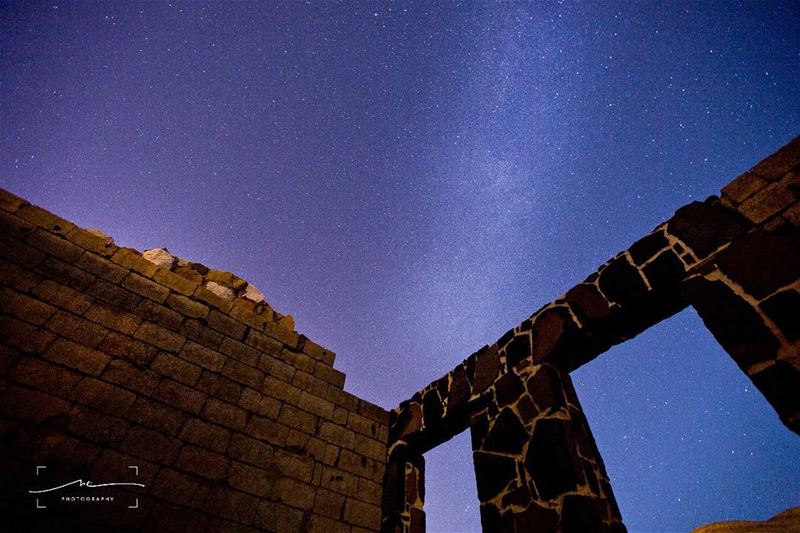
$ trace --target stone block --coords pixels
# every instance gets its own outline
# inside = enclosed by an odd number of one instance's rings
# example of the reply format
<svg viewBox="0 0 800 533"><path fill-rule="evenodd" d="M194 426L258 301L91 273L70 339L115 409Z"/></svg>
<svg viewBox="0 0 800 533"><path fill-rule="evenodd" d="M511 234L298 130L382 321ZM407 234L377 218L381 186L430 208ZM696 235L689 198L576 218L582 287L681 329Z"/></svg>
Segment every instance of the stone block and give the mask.
<svg viewBox="0 0 800 533"><path fill-rule="evenodd" d="M308 434L315 434L317 423L317 417L293 406L285 403L282 408L278 419L280 423Z"/></svg>
<svg viewBox="0 0 800 533"><path fill-rule="evenodd" d="M118 249L111 238L107 235L103 236L98 233L97 230L85 230L77 227L65 234L65 238L76 245L92 253L107 257L113 255Z"/></svg>
<svg viewBox="0 0 800 533"><path fill-rule="evenodd" d="M112 283L119 283L128 274L128 270L116 264L105 258L92 253L83 253L80 257L77 263L78 267L91 273Z"/></svg>
<svg viewBox="0 0 800 533"><path fill-rule="evenodd" d="M333 418L334 404L329 401L304 391L301 394L298 405L301 409L318 416L329 420Z"/></svg>
<svg viewBox="0 0 800 533"><path fill-rule="evenodd" d="M387 448L385 443L366 437L360 434L355 434L355 446L354 451L360 454L379 462L383 462L386 458Z"/></svg>
<svg viewBox="0 0 800 533"><path fill-rule="evenodd" d="M227 453L231 458L254 465L265 471L264 475L268 477L277 477L277 470L273 469L273 447L265 442L240 434L234 433L231 439L229 448Z"/></svg>
<svg viewBox="0 0 800 533"><path fill-rule="evenodd" d="M187 442L195 444L216 452L223 453L227 450L231 437L231 431L221 426L209 423L199 419L191 418L187 422L181 431L180 438Z"/></svg>
<svg viewBox="0 0 800 533"><path fill-rule="evenodd" d="M112 383L123 386L123 387L146 396L151 396L155 391L160 381L161 377L157 374L151 371L138 368L125 361L118 359L112 359L107 366L102 375L102 380Z"/></svg>
<svg viewBox="0 0 800 533"><path fill-rule="evenodd" d="M282 447L286 445L286 440L289 434L289 428L271 419L251 414L244 432L251 436L266 442L277 447Z"/></svg>
<svg viewBox="0 0 800 533"><path fill-rule="evenodd" d="M250 494L263 498L267 498L271 493L273 485L273 480L265 475L264 471L258 468L242 463L234 461L230 466L227 477L228 484L232 487L244 492Z"/></svg>
<svg viewBox="0 0 800 533"><path fill-rule="evenodd" d="M284 402L295 404L299 402L301 391L300 389L274 377L268 376L265 379L261 389L265 394Z"/></svg>
<svg viewBox="0 0 800 533"><path fill-rule="evenodd" d="M80 255L84 253L83 249L76 245L59 236L40 229L26 235L25 242L37 249L47 254L70 264L76 263Z"/></svg>
<svg viewBox="0 0 800 533"><path fill-rule="evenodd" d="M285 477L279 479L275 484L273 496L278 503L282 503L299 509L308 510L312 508L314 504L315 494L315 488L309 485L290 478Z"/></svg>
<svg viewBox="0 0 800 533"><path fill-rule="evenodd" d="M77 402L107 413L119 415L126 413L136 398L136 394L116 386L97 379L86 377L80 381L70 394L70 399Z"/></svg>
<svg viewBox="0 0 800 533"><path fill-rule="evenodd" d="M15 385L11 385L0 393L0 411L9 418L38 423L60 415L67 412L70 407L70 402L43 392Z"/></svg>
<svg viewBox="0 0 800 533"><path fill-rule="evenodd" d="M154 398L166 404L177 408L192 414L198 414L206 399L206 394L165 378L161 382L155 392Z"/></svg>
<svg viewBox="0 0 800 533"><path fill-rule="evenodd" d="M158 267L146 259L136 250L129 248L119 248L116 253L112 256L111 261L123 267L136 272L148 278L153 276L158 269Z"/></svg>
<svg viewBox="0 0 800 533"><path fill-rule="evenodd" d="M69 413L67 425L69 432L92 442L100 446L117 446L127 434L131 424L120 418L75 406Z"/></svg>
<svg viewBox="0 0 800 533"><path fill-rule="evenodd" d="M176 468L216 481L219 481L225 477L228 469L229 461L225 456L206 449L191 445L187 445L182 448L175 463Z"/></svg>
<svg viewBox="0 0 800 533"><path fill-rule="evenodd" d="M766 180L752 173L747 172L739 176L726 186L722 188L722 196L730 199L737 205L760 190L768 184Z"/></svg>
<svg viewBox="0 0 800 533"><path fill-rule="evenodd" d="M53 334L35 327L27 323L11 317L5 316L0 316L0 329L3 333L3 341L7 344L28 353L41 353L45 351L47 347L55 338Z"/></svg>
<svg viewBox="0 0 800 533"><path fill-rule="evenodd" d="M87 290L87 294L101 301L108 303L113 306L120 309L131 311L136 307L141 300L141 297L127 290L103 280L98 280Z"/></svg>
<svg viewBox="0 0 800 533"><path fill-rule="evenodd" d="M274 452L273 458L275 466L281 474L303 482L311 483L314 469L313 452L316 446L308 444L314 439L308 439L303 446L304 451L297 453L289 452L279 449ZM287 448L294 450L296 445L290 437L287 441ZM293 431L292 434L297 433ZM310 457L305 456L310 455Z"/></svg>
<svg viewBox="0 0 800 533"><path fill-rule="evenodd" d="M244 386L221 375L204 369L199 379L195 386L196 389L206 392L208 395L229 403L236 404L240 402L241 397Z"/></svg>
<svg viewBox="0 0 800 533"><path fill-rule="evenodd" d="M0 278L5 284L22 292L27 292L38 285L42 282L42 277L35 273L23 268L16 264L5 260L0 259ZM43 300L49 300L49 295L39 295L34 292L34 294ZM50 302L57 306L58 302Z"/></svg>
<svg viewBox="0 0 800 533"><path fill-rule="evenodd" d="M667 222L667 232L679 239L691 249L697 257L701 259L706 257L723 245L742 235L749 227L733 213L718 205L711 203L692 202L678 210L672 218Z"/></svg>
<svg viewBox="0 0 800 533"><path fill-rule="evenodd" d="M102 352L76 343L65 339L59 339L54 342L43 356L44 358L73 368L87 374L95 375L100 375L106 367L111 359L108 355Z"/></svg>
<svg viewBox="0 0 800 533"><path fill-rule="evenodd" d="M169 289L142 276L136 273L131 272L122 282L122 286L137 294L154 301L161 303L165 302L170 293Z"/></svg>
<svg viewBox="0 0 800 533"><path fill-rule="evenodd" d="M24 357L11 370L10 379L18 383L24 384L60 397L66 398L81 378L81 375L58 366L53 365L36 358Z"/></svg>
<svg viewBox="0 0 800 533"><path fill-rule="evenodd" d="M376 530L380 529L381 515L380 507L353 499L348 498L345 505L344 518L346 522L356 525Z"/></svg>
<svg viewBox="0 0 800 533"><path fill-rule="evenodd" d="M139 396L129 410L126 417L142 426L158 430L169 435L177 435L183 425L185 420L185 416L182 412L162 404Z"/></svg>
<svg viewBox="0 0 800 533"><path fill-rule="evenodd" d="M82 314L91 306L92 298L78 291L52 280L44 280L32 289L33 294L43 301L46 301L60 308L71 312L78 315Z"/></svg>
<svg viewBox="0 0 800 533"><path fill-rule="evenodd" d="M27 204L22 206L14 213L17 217L57 235L63 235L75 229L75 225L35 205Z"/></svg>
<svg viewBox="0 0 800 533"><path fill-rule="evenodd" d="M189 340L186 344L180 354L180 357L190 362L213 371L218 372L222 370L226 358L217 352Z"/></svg>
<svg viewBox="0 0 800 533"><path fill-rule="evenodd" d="M249 345L260 351L273 356L278 356L281 352L284 346L279 342L258 331L251 329L248 333L245 342Z"/></svg>
<svg viewBox="0 0 800 533"><path fill-rule="evenodd" d="M791 342L797 341L800 337L800 307L800 293L795 290L789 289L777 293L773 295L761 302L760 306L766 314L778 327L787 339Z"/></svg>
<svg viewBox="0 0 800 533"><path fill-rule="evenodd" d="M790 187L787 179L787 182L782 181L771 184L738 206L737 210L755 224L763 223L771 217L779 213L783 210L797 201L797 193Z"/></svg>
<svg viewBox="0 0 800 533"><path fill-rule="evenodd" d="M247 328L245 325L215 310L211 310L207 318L208 325L212 328L228 336L238 340L242 339Z"/></svg>
<svg viewBox="0 0 800 533"><path fill-rule="evenodd" d="M159 498L195 509L200 509L206 499L209 492L209 483L196 476L186 474L167 468L162 468L153 484L151 494Z"/></svg>
<svg viewBox="0 0 800 533"><path fill-rule="evenodd" d="M353 449L355 445L355 433L337 424L323 421L320 425L319 438L328 442L347 449Z"/></svg>
<svg viewBox="0 0 800 533"><path fill-rule="evenodd" d="M24 206L30 205L28 201L4 189L0 188L0 209L11 213L15 212Z"/></svg>
<svg viewBox="0 0 800 533"><path fill-rule="evenodd" d="M0 287L0 311L9 314L32 324L37 325L43 324L56 312L56 308L53 306L31 297L20 293L6 287Z"/></svg>
<svg viewBox="0 0 800 533"><path fill-rule="evenodd" d="M179 331L181 324L184 319L182 315L164 306L147 299L143 299L134 310L135 314L149 321L173 331Z"/></svg>
<svg viewBox="0 0 800 533"><path fill-rule="evenodd" d="M341 516L345 501L345 496L323 488L317 490L313 508L314 512L326 516L333 518L340 518Z"/></svg>
<svg viewBox="0 0 800 533"><path fill-rule="evenodd" d="M253 348L239 341L232 339L229 337L225 337L222 342L219 348L219 351L228 356L252 367L256 367L260 356L259 352Z"/></svg>
<svg viewBox="0 0 800 533"><path fill-rule="evenodd" d="M148 321L144 321L135 332L134 337L163 350L175 353L180 352L186 341L184 337L180 335Z"/></svg>
<svg viewBox="0 0 800 533"><path fill-rule="evenodd" d="M346 377L344 373L329 366L321 362L318 362L315 367L313 372L315 376L340 389L344 388Z"/></svg>
<svg viewBox="0 0 800 533"><path fill-rule="evenodd" d="M800 137L796 137L776 152L760 162L749 171L770 181L773 181L781 177L790 170L800 164Z"/></svg>
<svg viewBox="0 0 800 533"><path fill-rule="evenodd" d="M312 514L308 523L308 533L352 533L351 527L348 523L325 516L317 514ZM314 510L316 512L316 506ZM334 518L339 518L338 516Z"/></svg>
<svg viewBox="0 0 800 533"><path fill-rule="evenodd" d="M222 370L222 374L235 381L254 388L260 388L265 377L264 373L256 368L239 362L235 360L229 359L225 364Z"/></svg>
<svg viewBox="0 0 800 533"><path fill-rule="evenodd" d="M247 412L243 409L235 405L220 401L211 397L207 402L203 411L203 416L208 420L232 429L239 430L244 429L247 418Z"/></svg>
<svg viewBox="0 0 800 533"><path fill-rule="evenodd" d="M126 336L111 332L103 340L97 348L104 353L119 357L136 365L141 367L149 365L152 360L158 352L158 348Z"/></svg>
<svg viewBox="0 0 800 533"><path fill-rule="evenodd" d="M141 318L133 314L107 305L102 303L95 303L85 312L84 317L91 321L121 333L129 335L134 333L141 322Z"/></svg>
<svg viewBox="0 0 800 533"><path fill-rule="evenodd" d="M152 278L154 281L172 290L185 296L192 296L199 286L199 282L191 280L163 268L156 271Z"/></svg>
<svg viewBox="0 0 800 533"><path fill-rule="evenodd" d="M759 235L749 235L742 239L738 240L718 255L717 263L723 272L741 286L750 294L759 300L795 281L800 277L800 231Z"/></svg>
<svg viewBox="0 0 800 533"><path fill-rule="evenodd" d="M186 337L208 348L215 350L219 348L224 337L222 334L208 327L199 320L193 319L185 319L179 332Z"/></svg>
<svg viewBox="0 0 800 533"><path fill-rule="evenodd" d="M160 353L153 361L150 368L160 374L165 375L179 382L190 386L195 384L200 376L201 368L184 360L167 353Z"/></svg>
<svg viewBox="0 0 800 533"><path fill-rule="evenodd" d="M246 409L268 418L277 419L281 406L281 402L271 397L265 395L253 389L246 387L243 391L239 403L240 406Z"/></svg>
<svg viewBox="0 0 800 533"><path fill-rule="evenodd" d="M303 511L274 502L261 500L255 521L255 525L268 531L273 531L277 533L295 533L302 530L302 526L304 519L304 515Z"/></svg>
<svg viewBox="0 0 800 533"><path fill-rule="evenodd" d="M87 346L92 347L96 347L104 338L107 332L105 328L64 311L58 311L46 322L46 328L53 332Z"/></svg>
<svg viewBox="0 0 800 533"><path fill-rule="evenodd" d="M193 318L204 318L208 315L209 307L188 297L173 293L167 298L166 305L170 307L182 315Z"/></svg>

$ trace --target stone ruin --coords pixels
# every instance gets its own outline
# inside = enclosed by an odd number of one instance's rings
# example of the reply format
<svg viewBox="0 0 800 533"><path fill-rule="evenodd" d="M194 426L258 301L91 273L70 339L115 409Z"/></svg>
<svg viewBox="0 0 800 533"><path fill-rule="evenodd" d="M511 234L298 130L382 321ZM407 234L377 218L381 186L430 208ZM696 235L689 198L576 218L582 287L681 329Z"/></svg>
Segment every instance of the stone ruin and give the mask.
<svg viewBox="0 0 800 533"><path fill-rule="evenodd" d="M574 369L691 305L717 340L764 395L787 428L800 433L800 137L723 187L721 196L691 203L561 296L389 412L343 391L345 376L332 366L336 355L294 331L293 319L273 311L260 291L234 275L182 260L162 248L141 253L117 246L101 232L84 230L8 192L0 193L0 313L0 432L2 515L12 529L71 527L93 530L403 532L424 532L424 453L469 428L484 532L625 532L606 471L569 376ZM39 474L51 472L54 480L87 479L139 482L142 486L113 488L120 505L70 506L27 492L45 483Z"/></svg>

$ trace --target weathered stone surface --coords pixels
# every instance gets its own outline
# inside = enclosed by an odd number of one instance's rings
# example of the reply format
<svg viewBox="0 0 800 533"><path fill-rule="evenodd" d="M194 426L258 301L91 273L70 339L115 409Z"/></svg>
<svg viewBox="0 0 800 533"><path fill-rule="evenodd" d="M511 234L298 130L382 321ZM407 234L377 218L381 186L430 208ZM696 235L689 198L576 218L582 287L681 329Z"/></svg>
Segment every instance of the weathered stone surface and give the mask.
<svg viewBox="0 0 800 533"><path fill-rule="evenodd" d="M256 303L260 303L265 302L266 299L263 293L252 284L248 284L245 289L242 295L245 298Z"/></svg>
<svg viewBox="0 0 800 533"><path fill-rule="evenodd" d="M683 264L673 251L667 250L660 254L643 268L643 272L648 281L653 289L662 289L672 287L677 287L685 275L685 270Z"/></svg>
<svg viewBox="0 0 800 533"><path fill-rule="evenodd" d="M658 251L668 247L668 242L662 231L656 231L635 242L628 250L635 265L640 265L655 255Z"/></svg>
<svg viewBox="0 0 800 533"><path fill-rule="evenodd" d="M522 451L524 445L530 437L517 416L511 409L506 408L502 410L494 422L487 436L484 440L482 448L484 451L518 454Z"/></svg>
<svg viewBox="0 0 800 533"><path fill-rule="evenodd" d="M232 300L235 296L234 292L233 290L214 281L208 281L205 286L207 290L208 290L215 295L226 300Z"/></svg>
<svg viewBox="0 0 800 533"><path fill-rule="evenodd" d="M777 361L776 363L752 375L751 378L777 412L786 415L798 413L800 409L800 372L796 368L784 361Z"/></svg>
<svg viewBox="0 0 800 533"><path fill-rule="evenodd" d="M578 495L569 495L564 498L561 523L561 533L602 533L606 531L603 522L602 504L598 501L589 497Z"/></svg>
<svg viewBox="0 0 800 533"><path fill-rule="evenodd" d="M778 289L800 278L800 231L796 231L748 236L735 242L729 247L718 255L717 263L722 271L741 286L750 294L758 299L761 299Z"/></svg>
<svg viewBox="0 0 800 533"><path fill-rule="evenodd" d="M706 257L722 245L743 234L747 228L745 224L732 213L719 205L708 203L693 202L678 210L668 223L667 231L678 238L690 248L700 258Z"/></svg>
<svg viewBox="0 0 800 533"><path fill-rule="evenodd" d="M564 320L560 311L555 309L548 309L536 316L532 329L532 363L538 363L547 358L553 351L559 342L565 327Z"/></svg>
<svg viewBox="0 0 800 533"><path fill-rule="evenodd" d="M142 255L143 258L160 267L168 269L171 269L175 263L176 259L166 248L158 248L154 249L146 250Z"/></svg>
<svg viewBox="0 0 800 533"><path fill-rule="evenodd" d="M594 284L589 284L583 283L577 285L568 291L565 296L566 300L570 306L582 321L588 321L602 319L608 316L609 312L609 304Z"/></svg>
<svg viewBox="0 0 800 533"><path fill-rule="evenodd" d="M734 293L727 285L719 281L708 281L699 277L688 279L682 287L687 299L697 311L705 324L719 342L743 369L752 365L775 357L778 343L756 311L745 301Z"/></svg>
<svg viewBox="0 0 800 533"><path fill-rule="evenodd" d="M740 203L764 187L769 183L766 180L750 172L746 172L724 187L722 190L723 197L727 196L736 203Z"/></svg>
<svg viewBox="0 0 800 533"><path fill-rule="evenodd" d="M478 490L478 496L481 501L488 501L496 496L512 481L516 478L516 463L512 458L478 451L473 451L473 459Z"/></svg>
<svg viewBox="0 0 800 533"><path fill-rule="evenodd" d="M515 336L505 348L507 360L510 367L515 367L521 360L530 356L531 354L531 338L528 333L524 333Z"/></svg>
<svg viewBox="0 0 800 533"><path fill-rule="evenodd" d="M473 394L479 394L485 391L495 380L500 370L500 363L499 352L496 345L493 346L481 352L478 352L475 358L475 375L473 387Z"/></svg>
<svg viewBox="0 0 800 533"><path fill-rule="evenodd" d="M539 495L544 499L553 499L560 495L577 488L579 484L583 483L583 468L570 443L571 439L566 421L558 419L542 419L536 423L525 460L525 466L535 483Z"/></svg>
<svg viewBox="0 0 800 533"><path fill-rule="evenodd" d="M610 262L605 268L601 270L598 282L600 289L606 297L615 302L623 305L642 297L647 291L647 286L638 271L624 256L620 256Z"/></svg>
<svg viewBox="0 0 800 533"><path fill-rule="evenodd" d="M775 294L762 302L760 306L769 318L774 322L789 341L795 341L800 339L800 305L800 294L796 290L790 289Z"/></svg>
<svg viewBox="0 0 800 533"><path fill-rule="evenodd" d="M516 402L524 392L524 387L521 380L513 371L510 371L497 380L495 387L495 397L497 406L502 407Z"/></svg>

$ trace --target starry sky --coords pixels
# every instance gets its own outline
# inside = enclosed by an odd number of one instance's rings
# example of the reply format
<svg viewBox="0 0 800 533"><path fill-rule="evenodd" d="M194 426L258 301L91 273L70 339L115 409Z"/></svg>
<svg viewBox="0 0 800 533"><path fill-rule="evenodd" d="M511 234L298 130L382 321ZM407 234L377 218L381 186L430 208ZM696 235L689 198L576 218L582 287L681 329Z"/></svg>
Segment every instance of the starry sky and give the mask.
<svg viewBox="0 0 800 533"><path fill-rule="evenodd" d="M0 185L80 225L103 229L121 245L144 249L163 246L182 257L234 272L258 286L277 310L295 316L298 330L338 353L336 366L348 374L346 389L389 409L562 293L688 202L706 197L800 132L800 6L795 2L441 2L437 3L331 2L0 2L0 7ZM572 377L605 460L628 531L683 531L710 521L739 518L763 519L800 502L800 439L782 426L774 412L689 309L575 371ZM477 531L480 523L467 433L428 453L428 523L430 532Z"/></svg>

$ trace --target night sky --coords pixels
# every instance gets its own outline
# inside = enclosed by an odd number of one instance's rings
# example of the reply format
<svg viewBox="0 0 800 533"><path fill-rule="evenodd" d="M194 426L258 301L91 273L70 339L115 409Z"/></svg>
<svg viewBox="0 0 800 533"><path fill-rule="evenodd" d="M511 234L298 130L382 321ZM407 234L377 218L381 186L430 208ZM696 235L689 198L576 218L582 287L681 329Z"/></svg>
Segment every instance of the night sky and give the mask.
<svg viewBox="0 0 800 533"><path fill-rule="evenodd" d="M348 374L346 389L386 408L393 407L565 291L691 200L703 199L800 132L800 3L791 2L589 3L395 3L1 2L0 7L0 185L82 226L101 228L121 245L144 249L165 246L177 255L240 275L260 288L278 311L294 315L298 330L338 354L336 366ZM775 413L714 340L690 309L578 369L572 376L608 469L628 531L683 531L710 521L739 518L763 519L800 502L800 440L780 423ZM468 435L464 434L428 454L428 523L430 532L480 530Z"/></svg>

